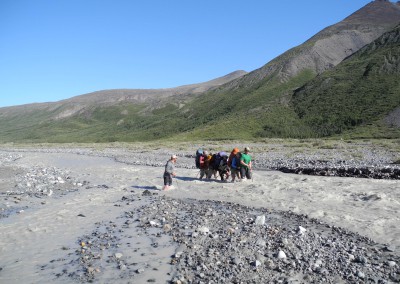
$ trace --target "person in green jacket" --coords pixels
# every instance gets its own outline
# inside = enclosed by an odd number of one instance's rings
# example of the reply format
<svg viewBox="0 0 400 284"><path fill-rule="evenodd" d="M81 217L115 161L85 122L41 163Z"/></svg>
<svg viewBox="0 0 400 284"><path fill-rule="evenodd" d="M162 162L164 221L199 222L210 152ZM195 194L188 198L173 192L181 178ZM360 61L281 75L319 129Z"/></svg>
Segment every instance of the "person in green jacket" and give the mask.
<svg viewBox="0 0 400 284"><path fill-rule="evenodd" d="M252 164L251 157L249 153L250 152L250 148L245 146L244 153L241 154L240 162L241 168L240 167L242 180L249 179L251 179Z"/></svg>

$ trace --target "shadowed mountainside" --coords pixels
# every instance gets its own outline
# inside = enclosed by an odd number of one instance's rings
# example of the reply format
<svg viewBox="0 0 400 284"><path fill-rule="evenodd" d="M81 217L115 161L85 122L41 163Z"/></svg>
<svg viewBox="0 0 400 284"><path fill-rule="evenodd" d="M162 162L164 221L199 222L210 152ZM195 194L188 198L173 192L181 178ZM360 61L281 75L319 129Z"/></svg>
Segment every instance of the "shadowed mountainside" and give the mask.
<svg viewBox="0 0 400 284"><path fill-rule="evenodd" d="M345 60L335 68L322 74L295 92L293 98L293 106L300 118L319 136L328 136L341 133L360 125L374 125L376 130L379 125L385 129L380 135L386 137L390 135L389 131L396 131L400 122L397 113L400 106L400 61L400 25L391 31L386 33Z"/></svg>

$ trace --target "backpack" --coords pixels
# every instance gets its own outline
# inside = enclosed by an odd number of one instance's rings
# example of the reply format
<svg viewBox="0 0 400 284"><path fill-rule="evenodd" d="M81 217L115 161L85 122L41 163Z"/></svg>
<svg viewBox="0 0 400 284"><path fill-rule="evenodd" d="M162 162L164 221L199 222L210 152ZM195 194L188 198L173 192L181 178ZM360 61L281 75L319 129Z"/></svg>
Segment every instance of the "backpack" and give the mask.
<svg viewBox="0 0 400 284"><path fill-rule="evenodd" d="M222 159L222 157L219 153L217 154L213 154L213 156L211 160L211 165L214 170L218 170L219 168L220 163Z"/></svg>
<svg viewBox="0 0 400 284"><path fill-rule="evenodd" d="M214 170L219 170L219 168L222 160L223 161L224 161L224 157L228 158L227 157L227 153L222 151L218 153L213 155L212 166ZM225 162L226 164L226 159Z"/></svg>
<svg viewBox="0 0 400 284"><path fill-rule="evenodd" d="M236 156L233 156L231 163L231 167L232 167L236 169L240 169L241 165L240 162L240 158ZM241 156L241 153L239 153L239 156Z"/></svg>
<svg viewBox="0 0 400 284"><path fill-rule="evenodd" d="M200 166L200 158L203 154L203 150L202 149L198 149L196 152L195 161L196 168L198 168L199 170Z"/></svg>
<svg viewBox="0 0 400 284"><path fill-rule="evenodd" d="M239 150L238 148L234 148L231 152L228 159L228 163L227 161L229 167L231 167L232 161L234 157L235 157L238 152L239 154Z"/></svg>
<svg viewBox="0 0 400 284"><path fill-rule="evenodd" d="M229 169L227 162L227 158L229 157L225 156L222 156L222 158L220 162L218 170L221 171L225 172L226 171Z"/></svg>

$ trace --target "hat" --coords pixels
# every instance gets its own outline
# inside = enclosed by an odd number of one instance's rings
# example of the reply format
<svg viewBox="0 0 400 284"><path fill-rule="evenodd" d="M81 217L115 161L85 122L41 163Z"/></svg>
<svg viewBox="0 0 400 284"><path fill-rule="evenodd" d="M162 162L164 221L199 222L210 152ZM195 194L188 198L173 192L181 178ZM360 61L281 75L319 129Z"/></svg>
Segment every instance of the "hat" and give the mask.
<svg viewBox="0 0 400 284"><path fill-rule="evenodd" d="M250 152L250 148L249 147L245 147L244 151Z"/></svg>
<svg viewBox="0 0 400 284"><path fill-rule="evenodd" d="M172 159L177 159L177 156L176 155L172 155L171 158Z"/></svg>
<svg viewBox="0 0 400 284"><path fill-rule="evenodd" d="M238 148L234 148L232 151L233 154L237 154L240 150Z"/></svg>

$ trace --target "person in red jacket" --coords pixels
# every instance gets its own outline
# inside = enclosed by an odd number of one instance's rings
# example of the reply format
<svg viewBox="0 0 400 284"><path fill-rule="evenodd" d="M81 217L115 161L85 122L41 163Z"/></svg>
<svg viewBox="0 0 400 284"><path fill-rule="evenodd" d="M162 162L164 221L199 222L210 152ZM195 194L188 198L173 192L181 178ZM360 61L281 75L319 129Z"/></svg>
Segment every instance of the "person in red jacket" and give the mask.
<svg viewBox="0 0 400 284"><path fill-rule="evenodd" d="M210 169L209 171L210 162L212 155L210 154L206 151L205 150L200 158L200 181L205 175L208 180L210 177Z"/></svg>

